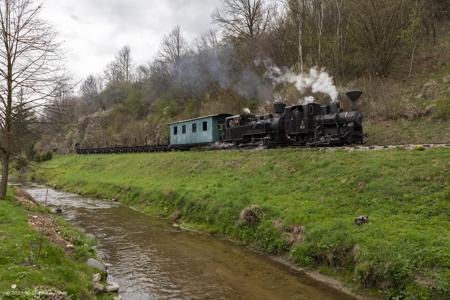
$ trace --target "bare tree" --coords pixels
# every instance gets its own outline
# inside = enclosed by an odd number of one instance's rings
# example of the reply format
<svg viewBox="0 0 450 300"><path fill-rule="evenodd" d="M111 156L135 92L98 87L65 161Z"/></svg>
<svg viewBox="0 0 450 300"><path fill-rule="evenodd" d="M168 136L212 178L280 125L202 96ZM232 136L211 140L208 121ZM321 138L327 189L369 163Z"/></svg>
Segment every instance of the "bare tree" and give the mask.
<svg viewBox="0 0 450 300"><path fill-rule="evenodd" d="M2 0L0 4L0 123L0 154L2 161L2 178L0 186L0 198L5 199L7 190L8 174L10 159L22 148L14 135L18 126L24 122L17 122L19 112L22 117L27 113L35 110L42 105L44 101L55 94L60 69L61 57L58 52L59 45L55 42L55 34L51 26L44 22L39 16L42 6L37 4L32 0Z"/></svg>
<svg viewBox="0 0 450 300"><path fill-rule="evenodd" d="M199 39L196 40L196 44L197 52L201 52L206 50L211 49L220 45L219 40L217 34L214 30L209 30L209 31L201 35Z"/></svg>
<svg viewBox="0 0 450 300"><path fill-rule="evenodd" d="M83 83L82 82L81 90L83 97L87 97L92 98L98 95L99 91L99 88L97 80L93 75L89 75Z"/></svg>
<svg viewBox="0 0 450 300"><path fill-rule="evenodd" d="M257 40L267 31L270 18L270 11L265 0L223 0L223 6L222 10L217 10L213 16L214 21L225 30L225 34L230 37L239 38L246 40Z"/></svg>
<svg viewBox="0 0 450 300"><path fill-rule="evenodd" d="M183 36L181 31L180 26L176 26L168 35L164 36L162 44L160 51L160 60L168 64L171 71L171 75L175 78L178 78L179 72L180 63L183 57L186 56L189 51L187 43Z"/></svg>
<svg viewBox="0 0 450 300"><path fill-rule="evenodd" d="M119 52L116 58L117 64L124 81L127 82L131 82L132 79L133 63L131 55L131 50L129 46L124 46Z"/></svg>
<svg viewBox="0 0 450 300"><path fill-rule="evenodd" d="M140 83L141 83L145 82L149 80L151 76L151 70L150 65L139 65L136 70L136 81Z"/></svg>
<svg viewBox="0 0 450 300"><path fill-rule="evenodd" d="M132 81L133 73L133 61L131 55L131 50L129 46L124 46L117 54L114 60L109 64L107 66L105 70L105 74L108 84L121 83L125 82L128 83Z"/></svg>
<svg viewBox="0 0 450 300"><path fill-rule="evenodd" d="M54 97L48 101L43 112L44 115L40 118L43 120L39 123L42 125L51 133L55 134L59 132L63 126L75 121L75 99L73 87L68 81L66 82L61 82L57 85Z"/></svg>
<svg viewBox="0 0 450 300"><path fill-rule="evenodd" d="M304 42L305 44L304 37L304 30L306 19L307 3L306 5L307 0L286 0L288 16L294 27L296 31L297 43L297 67L298 71L303 72L304 68L304 55L305 49Z"/></svg>
<svg viewBox="0 0 450 300"><path fill-rule="evenodd" d="M398 56L402 40L401 33L408 24L408 7L406 4L407 0L351 0L352 17L351 18L349 32L354 41L361 49L364 54L363 60L365 60L370 73L382 77L388 75L392 68L394 59Z"/></svg>
<svg viewBox="0 0 450 300"><path fill-rule="evenodd" d="M317 12L317 23L318 35L317 33L318 39L318 52L317 54L318 58L318 62L319 66L321 62L322 46L323 25L324 23L324 5L322 1L323 0L316 0L315 2L314 0L315 9Z"/></svg>
<svg viewBox="0 0 450 300"><path fill-rule="evenodd" d="M297 23L298 21L298 63L300 67L300 71L303 73L304 69L303 56L303 22L304 16L302 7L304 7L304 0L297 0L297 10L296 17L298 18Z"/></svg>
<svg viewBox="0 0 450 300"><path fill-rule="evenodd" d="M344 1L346 0L335 0L336 13L337 17L336 32L336 42L337 48L335 52L335 60L337 69L341 72L341 77L342 75L342 68L344 57L343 33L342 27L343 21L343 11Z"/></svg>
<svg viewBox="0 0 450 300"><path fill-rule="evenodd" d="M100 102L98 96L102 89L102 78L99 76L97 77L93 75L89 75L83 82L80 87L82 104L82 108L85 113L92 113L99 109L105 110L104 103Z"/></svg>
<svg viewBox="0 0 450 300"><path fill-rule="evenodd" d="M426 5L426 2L422 0L415 0L411 8L411 12L409 18L409 24L405 30L402 33L404 39L408 45L411 49L410 62L408 77L412 77L415 55L416 51L419 41L419 36L421 32L423 23L423 18L425 14L424 9Z"/></svg>

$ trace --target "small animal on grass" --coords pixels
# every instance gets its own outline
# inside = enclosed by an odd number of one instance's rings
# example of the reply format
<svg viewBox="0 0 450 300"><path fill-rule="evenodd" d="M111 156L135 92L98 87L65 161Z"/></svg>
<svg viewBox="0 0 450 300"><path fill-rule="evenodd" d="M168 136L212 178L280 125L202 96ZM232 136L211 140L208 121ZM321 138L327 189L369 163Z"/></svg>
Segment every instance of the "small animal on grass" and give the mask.
<svg viewBox="0 0 450 300"><path fill-rule="evenodd" d="M355 218L355 224L359 226L363 225L364 224L369 222L369 217L367 216L359 216Z"/></svg>

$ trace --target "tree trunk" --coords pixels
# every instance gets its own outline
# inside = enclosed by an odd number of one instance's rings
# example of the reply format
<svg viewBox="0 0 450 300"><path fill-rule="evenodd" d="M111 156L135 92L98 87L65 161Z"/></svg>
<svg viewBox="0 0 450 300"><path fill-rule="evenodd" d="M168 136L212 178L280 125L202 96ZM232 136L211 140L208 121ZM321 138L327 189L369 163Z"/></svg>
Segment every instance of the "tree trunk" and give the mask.
<svg viewBox="0 0 450 300"><path fill-rule="evenodd" d="M0 199L2 200L6 199L7 188L9 172L9 165L10 159L9 154L4 154L2 158L2 176L0 186Z"/></svg>
<svg viewBox="0 0 450 300"><path fill-rule="evenodd" d="M413 72L414 59L415 55L416 48L416 44L415 41L412 49L412 51L410 61L410 65L408 77L411 77Z"/></svg>
<svg viewBox="0 0 450 300"><path fill-rule="evenodd" d="M320 67L321 61L321 54L322 46L321 41L322 37L323 25L323 5L321 1L319 2L318 13L318 58L317 65L319 65Z"/></svg>
<svg viewBox="0 0 450 300"><path fill-rule="evenodd" d="M303 8L300 0L298 0L298 46L298 61L300 72L303 73L303 55L302 34L303 28L302 30L303 24L301 9Z"/></svg>

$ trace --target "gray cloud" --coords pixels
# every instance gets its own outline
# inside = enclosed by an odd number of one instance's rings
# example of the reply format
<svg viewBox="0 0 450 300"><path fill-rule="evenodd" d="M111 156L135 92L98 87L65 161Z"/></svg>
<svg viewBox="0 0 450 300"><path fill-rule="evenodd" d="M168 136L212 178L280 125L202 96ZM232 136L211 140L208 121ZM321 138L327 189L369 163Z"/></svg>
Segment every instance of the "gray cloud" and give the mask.
<svg viewBox="0 0 450 300"><path fill-rule="evenodd" d="M196 37L212 28L211 16L214 10L221 5L219 0L68 0L44 0L43 18L47 19L55 28L59 35L59 39L64 41L64 49L68 52L67 67L78 81L90 74L100 73L108 62L112 60L116 52L125 45L129 45L132 50L136 63L145 63L156 55L163 35L167 33L176 25L180 25L183 32L189 41L193 41Z"/></svg>

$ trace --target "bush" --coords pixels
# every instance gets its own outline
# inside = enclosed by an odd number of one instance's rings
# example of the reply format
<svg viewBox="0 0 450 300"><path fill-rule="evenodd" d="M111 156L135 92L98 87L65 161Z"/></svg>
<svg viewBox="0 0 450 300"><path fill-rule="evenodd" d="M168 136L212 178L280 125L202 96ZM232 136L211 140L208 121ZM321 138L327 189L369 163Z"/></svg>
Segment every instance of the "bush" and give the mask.
<svg viewBox="0 0 450 300"><path fill-rule="evenodd" d="M313 251L309 245L310 244L301 244L295 248L292 252L292 257L295 263L296 262L299 266L304 267L310 267L314 265L314 257L313 259L314 254Z"/></svg>
<svg viewBox="0 0 450 300"><path fill-rule="evenodd" d="M28 165L28 161L27 158L22 155L16 158L14 165L14 169L19 172L23 171Z"/></svg>
<svg viewBox="0 0 450 300"><path fill-rule="evenodd" d="M35 162L44 162L52 160L53 156L53 153L50 151L44 153L38 154L35 155Z"/></svg>
<svg viewBox="0 0 450 300"><path fill-rule="evenodd" d="M447 95L437 100L434 114L434 118L438 119L442 119L446 120L450 119L450 95Z"/></svg>
<svg viewBox="0 0 450 300"><path fill-rule="evenodd" d="M283 252L287 250L287 246L279 230L278 230L273 226L273 222L270 220L263 220L256 230L254 235L258 245L268 253L271 254L278 254Z"/></svg>
<svg viewBox="0 0 450 300"><path fill-rule="evenodd" d="M354 269L354 275L356 280L360 282L362 286L369 287L379 287L387 297L391 299L397 298L402 299L406 296L404 294L407 289L411 289L414 285L414 280L413 275L415 269L411 258L398 254L396 257L391 254L396 252L395 250L381 244L377 252L363 251L358 259L359 261Z"/></svg>

